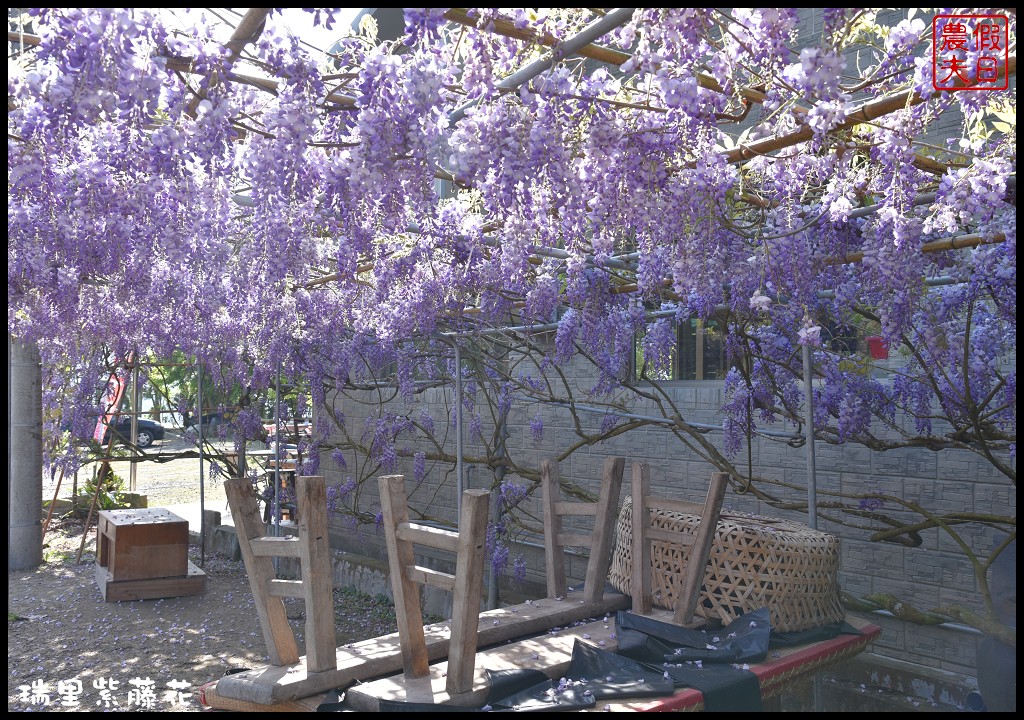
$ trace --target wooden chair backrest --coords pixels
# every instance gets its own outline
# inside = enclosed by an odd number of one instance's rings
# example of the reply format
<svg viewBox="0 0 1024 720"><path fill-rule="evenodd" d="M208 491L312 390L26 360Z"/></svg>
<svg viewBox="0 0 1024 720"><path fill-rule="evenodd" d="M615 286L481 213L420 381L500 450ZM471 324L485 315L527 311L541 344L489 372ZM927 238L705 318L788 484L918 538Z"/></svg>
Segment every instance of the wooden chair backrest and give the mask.
<svg viewBox="0 0 1024 720"><path fill-rule="evenodd" d="M608 575L615 521L621 488L625 459L621 457L610 457L605 460L598 502L562 501L557 461L544 460L541 465L545 538L545 551L547 590L549 597L564 597L569 590L565 566L565 547L587 547L590 551L584 583L584 601L597 603L602 599ZM588 534L563 532L562 518L566 516L594 516L593 531Z"/></svg>
<svg viewBox="0 0 1024 720"><path fill-rule="evenodd" d="M690 546L689 559L685 568L678 568L681 574L674 610L674 622L681 625L692 624L727 486L728 473L713 472L705 502L698 503L653 496L650 491L650 472L647 463L635 462L632 467L631 493L632 505L632 610L635 614L648 615L653 608L652 585L651 542L656 540ZM692 535L651 527L651 510L665 510L695 515L701 518L696 534Z"/></svg>

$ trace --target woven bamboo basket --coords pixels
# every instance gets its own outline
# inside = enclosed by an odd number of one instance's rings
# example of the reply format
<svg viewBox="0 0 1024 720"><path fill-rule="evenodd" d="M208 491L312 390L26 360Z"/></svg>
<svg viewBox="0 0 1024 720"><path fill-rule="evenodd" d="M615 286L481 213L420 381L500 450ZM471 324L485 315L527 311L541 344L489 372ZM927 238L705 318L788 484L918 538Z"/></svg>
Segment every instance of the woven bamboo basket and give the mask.
<svg viewBox="0 0 1024 720"><path fill-rule="evenodd" d="M728 511L723 513L717 528L695 615L728 623L745 613L764 607L769 609L773 630L785 632L804 630L842 620L844 616L838 583L839 541L837 537L794 522ZM673 609L677 593L676 586L686 565L691 547L660 541L651 541L653 603L657 607ZM615 544L609 575L610 584L626 595L631 595L631 572L632 502L627 497L617 519ZM695 515L656 509L651 511L652 527L694 535L700 519Z"/></svg>

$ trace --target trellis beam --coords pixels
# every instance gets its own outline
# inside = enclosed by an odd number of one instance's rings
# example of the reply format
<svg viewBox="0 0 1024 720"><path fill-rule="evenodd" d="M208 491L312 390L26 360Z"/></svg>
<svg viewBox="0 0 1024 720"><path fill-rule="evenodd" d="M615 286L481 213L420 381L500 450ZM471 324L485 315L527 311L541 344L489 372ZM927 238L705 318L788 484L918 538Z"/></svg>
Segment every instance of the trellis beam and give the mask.
<svg viewBox="0 0 1024 720"><path fill-rule="evenodd" d="M829 133L848 129L871 121L899 110L909 108L927 101L925 97L912 90L887 96L865 103L847 114L847 118ZM805 125L796 131L782 136L770 138L746 144L726 153L726 160L731 163L741 162L798 144L812 140L814 136L814 129ZM1006 65L1007 75L1016 73L1016 56L1010 56ZM957 84L962 87L966 86L957 78Z"/></svg>
<svg viewBox="0 0 1024 720"><path fill-rule="evenodd" d="M553 52L529 64L498 83L497 89L515 89L549 69L558 61L578 51L606 33L626 23L632 18L635 8L616 8L587 26L577 34L556 46ZM467 103L449 114L449 122L453 124L462 119L468 109L476 103Z"/></svg>

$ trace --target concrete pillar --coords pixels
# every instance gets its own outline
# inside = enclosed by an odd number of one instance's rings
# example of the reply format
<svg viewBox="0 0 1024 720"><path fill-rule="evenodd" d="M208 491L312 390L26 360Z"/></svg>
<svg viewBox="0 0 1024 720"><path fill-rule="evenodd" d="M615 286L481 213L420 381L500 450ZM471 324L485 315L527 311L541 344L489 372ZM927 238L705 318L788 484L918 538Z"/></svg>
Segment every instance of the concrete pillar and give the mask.
<svg viewBox="0 0 1024 720"><path fill-rule="evenodd" d="M221 512L203 509L203 522L199 535L199 539L203 544L201 547L201 558L205 561L206 552L214 550L214 537L216 528L220 527L222 523L222 517Z"/></svg>
<svg viewBox="0 0 1024 720"><path fill-rule="evenodd" d="M9 337L8 401L9 405L9 448L8 497L9 519L9 570L29 569L42 563L42 434L41 361L38 346L34 343L22 343Z"/></svg>

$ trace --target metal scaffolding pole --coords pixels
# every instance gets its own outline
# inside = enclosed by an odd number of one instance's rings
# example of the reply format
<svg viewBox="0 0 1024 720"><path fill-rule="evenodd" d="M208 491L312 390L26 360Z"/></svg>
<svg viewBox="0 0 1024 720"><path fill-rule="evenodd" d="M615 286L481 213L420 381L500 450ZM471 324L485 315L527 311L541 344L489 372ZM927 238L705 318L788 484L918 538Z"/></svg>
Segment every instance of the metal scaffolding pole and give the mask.
<svg viewBox="0 0 1024 720"><path fill-rule="evenodd" d="M131 429L132 445L135 446L138 441L139 390L138 381L139 367L138 358L138 354L134 352L135 361L132 366L131 417ZM133 460L130 464L130 476L129 487L131 492L137 492L137 462Z"/></svg>
<svg viewBox="0 0 1024 720"><path fill-rule="evenodd" d="M274 536L278 538L281 534L280 525L281 521L280 498L281 448L281 364L278 360L275 384L275 406L274 417L275 437L274 490ZM273 559L275 574L279 573L280 558L276 556Z"/></svg>
<svg viewBox="0 0 1024 720"><path fill-rule="evenodd" d="M805 397L805 429L808 476L807 494L808 502L808 525L813 529L817 529L816 474L815 443L815 429L813 413L813 389L812 354L810 345L806 343L803 347L803 366ZM816 673L813 678L812 689L814 712L822 712L824 703L821 673Z"/></svg>
<svg viewBox="0 0 1024 720"><path fill-rule="evenodd" d="M452 341L455 350L456 376L456 453L457 496L456 500L457 518L461 517L461 500L464 487L463 442L463 379L461 353L457 341Z"/></svg>
<svg viewBox="0 0 1024 720"><path fill-rule="evenodd" d="M808 479L807 495L808 499L808 524L812 529L817 529L816 476L815 447L815 430L813 412L811 347L805 344L803 348L803 365L805 396L805 430L807 459Z"/></svg>
<svg viewBox="0 0 1024 720"><path fill-rule="evenodd" d="M197 365L197 388L198 416L196 420L196 426L198 430L199 446L200 509L200 536L201 558L201 567L205 567L205 540L206 536L205 515L205 485L204 462L204 441L202 420L203 398L203 370L201 360Z"/></svg>

